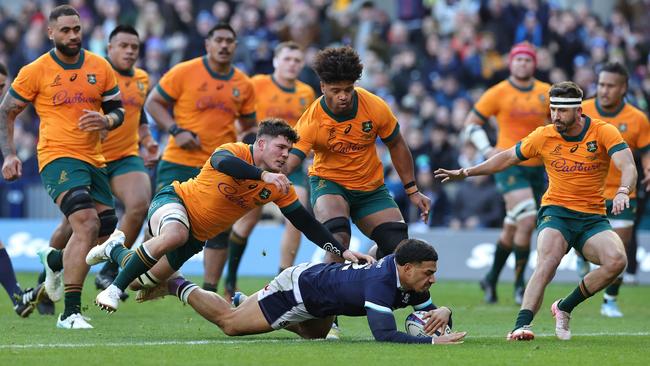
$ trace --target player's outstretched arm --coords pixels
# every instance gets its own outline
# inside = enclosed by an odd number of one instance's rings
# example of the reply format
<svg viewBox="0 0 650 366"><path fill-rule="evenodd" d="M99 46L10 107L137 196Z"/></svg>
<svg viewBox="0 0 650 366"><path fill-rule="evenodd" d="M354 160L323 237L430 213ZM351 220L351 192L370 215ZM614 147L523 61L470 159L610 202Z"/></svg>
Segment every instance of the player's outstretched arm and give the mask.
<svg viewBox="0 0 650 366"><path fill-rule="evenodd" d="M368 323L375 340L384 342L405 343L444 344L460 344L467 332L456 332L436 337L416 337L397 330L393 313L387 308L383 311L366 307Z"/></svg>
<svg viewBox="0 0 650 366"><path fill-rule="evenodd" d="M2 169L3 178L10 181L20 178L22 174L22 164L20 160L17 156L13 137L14 135L14 124L16 116L25 109L27 103L14 97L8 92L0 105L0 150L4 158Z"/></svg>
<svg viewBox="0 0 650 366"><path fill-rule="evenodd" d="M319 222L299 203L294 210L288 211L282 211L283 215L300 231L311 241L326 251L327 251L354 263L364 262L373 264L376 260L372 257L368 255L355 252L344 248L323 225Z"/></svg>
<svg viewBox="0 0 650 366"><path fill-rule="evenodd" d="M211 166L215 169L236 179L248 179L261 180L267 183L274 184L280 191L287 193L291 185L291 183L285 175L280 173L273 173L266 171L254 166L235 156L227 150L220 150L213 153L210 160Z"/></svg>
<svg viewBox="0 0 650 366"><path fill-rule="evenodd" d="M629 207L629 194L635 189L637 178L637 172L633 156L631 150L628 148L612 153L611 158L616 167L621 171L621 179L619 188L613 201L612 212L615 216L619 214Z"/></svg>
<svg viewBox="0 0 650 366"><path fill-rule="evenodd" d="M472 167L455 170L448 170L440 168L434 172L436 179L441 179L443 183L445 182L465 179L467 177L472 176L493 174L504 170L509 167L517 164L521 161L517 155L514 146L493 156L484 162L478 165Z"/></svg>

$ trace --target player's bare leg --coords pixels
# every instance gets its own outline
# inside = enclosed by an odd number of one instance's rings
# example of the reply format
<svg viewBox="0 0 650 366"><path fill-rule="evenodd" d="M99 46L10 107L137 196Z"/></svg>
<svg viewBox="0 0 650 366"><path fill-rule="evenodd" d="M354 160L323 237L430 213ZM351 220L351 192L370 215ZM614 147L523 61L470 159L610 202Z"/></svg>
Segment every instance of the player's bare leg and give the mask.
<svg viewBox="0 0 650 366"><path fill-rule="evenodd" d="M560 231L550 228L545 228L539 234L537 243L538 256L535 270L530 278L523 297L523 302L516 321L515 327L508 338L514 340L529 340L534 338L534 336L526 327L530 326L534 316L539 309L543 300L544 292L547 285L555 275L557 268L566 252L568 245ZM521 338L518 337L518 330L521 330ZM510 335L515 335L512 339Z"/></svg>
<svg viewBox="0 0 650 366"><path fill-rule="evenodd" d="M622 317L623 315L618 306L617 301L618 294L623 281L623 276L621 273L606 289L604 295L604 300L601 306L601 315L609 317ZM632 241L632 238L634 233L633 222L629 223L629 225L620 225L620 227L615 227L615 222L611 221L612 226L614 226L614 230L621 240L627 253Z"/></svg>
<svg viewBox="0 0 650 366"><path fill-rule="evenodd" d="M131 248L139 234L146 216L151 198L151 189L149 176L145 172L136 171L116 176L111 179L111 189L113 193L124 205L124 213L120 221L119 230L123 232L126 236L125 247Z"/></svg>
<svg viewBox="0 0 650 366"><path fill-rule="evenodd" d="M287 220L285 220L285 229L281 238L280 251L280 264L278 273L287 268L293 265L301 242L302 233L297 229ZM294 186L296 192L302 205L307 208L309 202L308 193L305 188L298 186Z"/></svg>
<svg viewBox="0 0 650 366"><path fill-rule="evenodd" d="M224 289L224 297L229 301L237 289L237 277L238 269L250 236L255 226L261 218L262 212L261 206L250 211L234 223L228 241L228 268L225 280Z"/></svg>

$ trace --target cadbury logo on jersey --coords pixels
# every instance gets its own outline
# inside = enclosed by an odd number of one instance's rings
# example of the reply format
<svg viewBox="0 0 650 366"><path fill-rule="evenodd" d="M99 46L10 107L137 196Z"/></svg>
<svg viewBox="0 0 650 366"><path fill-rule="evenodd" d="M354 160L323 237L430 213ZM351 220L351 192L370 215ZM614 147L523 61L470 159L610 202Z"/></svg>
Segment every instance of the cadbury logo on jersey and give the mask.
<svg viewBox="0 0 650 366"><path fill-rule="evenodd" d="M565 173L591 172L592 171L597 170L601 167L601 163L598 162L594 163L588 163L569 161L565 159L559 159L551 162L551 166L555 171Z"/></svg>
<svg viewBox="0 0 650 366"><path fill-rule="evenodd" d="M200 98L196 102L196 108L200 111L204 111L210 109L214 109L222 111L227 114L234 114L234 111L223 102L221 101L216 101L210 96L205 96Z"/></svg>
<svg viewBox="0 0 650 366"><path fill-rule="evenodd" d="M86 96L81 92L77 92L69 96L67 90L61 90L52 97L52 101L53 105L70 104L94 104L98 102L97 98L90 96Z"/></svg>

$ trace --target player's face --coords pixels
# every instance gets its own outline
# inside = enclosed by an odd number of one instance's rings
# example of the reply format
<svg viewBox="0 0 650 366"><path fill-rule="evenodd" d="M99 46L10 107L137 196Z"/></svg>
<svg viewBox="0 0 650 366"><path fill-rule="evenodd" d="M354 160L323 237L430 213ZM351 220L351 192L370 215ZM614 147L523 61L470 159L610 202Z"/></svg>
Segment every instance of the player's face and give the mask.
<svg viewBox="0 0 650 366"><path fill-rule="evenodd" d="M273 172L278 172L282 170L289 156L289 152L292 147L292 143L284 136L277 136L275 137L265 136L260 137L259 145L261 150L262 160L267 169Z"/></svg>
<svg viewBox="0 0 650 366"><path fill-rule="evenodd" d="M436 282L435 273L437 270L437 262L433 261L425 261L418 263L410 264L410 268L406 272L406 283L402 284L414 291L421 292L428 291L432 284Z"/></svg>
<svg viewBox="0 0 650 366"><path fill-rule="evenodd" d="M524 54L517 54L512 60L510 64L510 74L514 77L518 79L527 79L532 78L535 70L535 65L533 61L532 57Z"/></svg>
<svg viewBox="0 0 650 366"><path fill-rule="evenodd" d="M237 42L232 32L225 29L220 29L213 32L212 36L205 40L206 50L210 58L215 62L219 64L230 64L234 55Z"/></svg>
<svg viewBox="0 0 650 366"><path fill-rule="evenodd" d="M60 16L57 20L50 22L48 29L48 36L54 43L57 50L66 56L71 57L75 56L80 53L81 48L82 36L81 25L79 17L75 15L71 15L69 16Z"/></svg>
<svg viewBox="0 0 650 366"><path fill-rule="evenodd" d="M296 80L304 65L304 56L302 50L295 49L283 48L278 55L275 56L274 61L275 72L283 79L288 80Z"/></svg>
<svg viewBox="0 0 650 366"><path fill-rule="evenodd" d="M132 69L138 58L140 43L138 36L128 33L121 32L115 35L108 45L108 56L110 59L112 64L119 70L128 70Z"/></svg>
<svg viewBox="0 0 650 366"><path fill-rule="evenodd" d="M352 108L352 100L354 92L354 81L346 81L328 84L321 81L321 90L324 95L327 105L333 113L338 114L346 112Z"/></svg>
<svg viewBox="0 0 650 366"><path fill-rule="evenodd" d="M3 97L6 90L6 86L7 76L2 74L0 74L0 97Z"/></svg>
<svg viewBox="0 0 650 366"><path fill-rule="evenodd" d="M551 121L554 125L557 131L561 133L564 133L571 129L579 119L582 113L582 108L563 108L551 107Z"/></svg>
<svg viewBox="0 0 650 366"><path fill-rule="evenodd" d="M608 109L618 106L622 102L627 90L627 83L624 77L620 74L602 71L599 75L597 89L597 98L600 105Z"/></svg>

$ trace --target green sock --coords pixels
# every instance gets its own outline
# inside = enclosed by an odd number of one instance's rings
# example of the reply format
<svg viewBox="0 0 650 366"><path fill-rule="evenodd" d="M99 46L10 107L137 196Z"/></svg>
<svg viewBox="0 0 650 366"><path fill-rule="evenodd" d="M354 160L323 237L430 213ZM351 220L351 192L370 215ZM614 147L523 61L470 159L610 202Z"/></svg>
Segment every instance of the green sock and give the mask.
<svg viewBox="0 0 650 366"><path fill-rule="evenodd" d="M236 288L237 276L238 268L240 263L248 241L248 237L242 237L232 231L229 238L228 253L228 269L226 277L225 282L226 289L234 290Z"/></svg>
<svg viewBox="0 0 650 366"><path fill-rule="evenodd" d="M65 306L63 314L61 317L62 320L73 314L77 313L81 313L81 297L82 285L78 284L64 284L64 302Z"/></svg>
<svg viewBox="0 0 650 366"><path fill-rule="evenodd" d="M618 296L621 285L623 281L623 277L618 277L614 282L607 287L605 293L610 296L614 297Z"/></svg>
<svg viewBox="0 0 650 366"><path fill-rule="evenodd" d="M62 258L63 260L63 250L60 250L56 249L51 251L48 255L46 259L48 265L52 271L59 271L64 268L63 267Z"/></svg>
<svg viewBox="0 0 650 366"><path fill-rule="evenodd" d="M493 286L497 283L500 273L506 262L506 261L512 250L504 247L501 241L497 242L492 266L490 270L486 276L486 278Z"/></svg>
<svg viewBox="0 0 650 366"><path fill-rule="evenodd" d="M116 263L121 267L119 268L124 268L129 259L135 252L135 250L128 249L122 245L117 245L110 252L109 256L112 262Z"/></svg>
<svg viewBox="0 0 650 366"><path fill-rule="evenodd" d="M513 244L516 262L515 267L515 287L524 287L525 285L524 276L530 253L530 248L520 248Z"/></svg>
<svg viewBox="0 0 650 366"><path fill-rule="evenodd" d="M123 269L118 275L114 281L113 284L123 291L128 287L128 285L140 275L146 272L157 263L157 260L151 257L146 251L142 245L134 251L136 255L131 255Z"/></svg>
<svg viewBox="0 0 650 366"><path fill-rule="evenodd" d="M532 322L534 315L532 311L527 309L521 309L518 314L515 326L513 330L513 331L525 325L530 325Z"/></svg>
<svg viewBox="0 0 650 366"><path fill-rule="evenodd" d="M579 286L574 289L573 292L563 299L558 303L558 308L563 311L569 313L579 304L585 300L593 295L593 294L589 292L585 285L584 280L579 283Z"/></svg>

